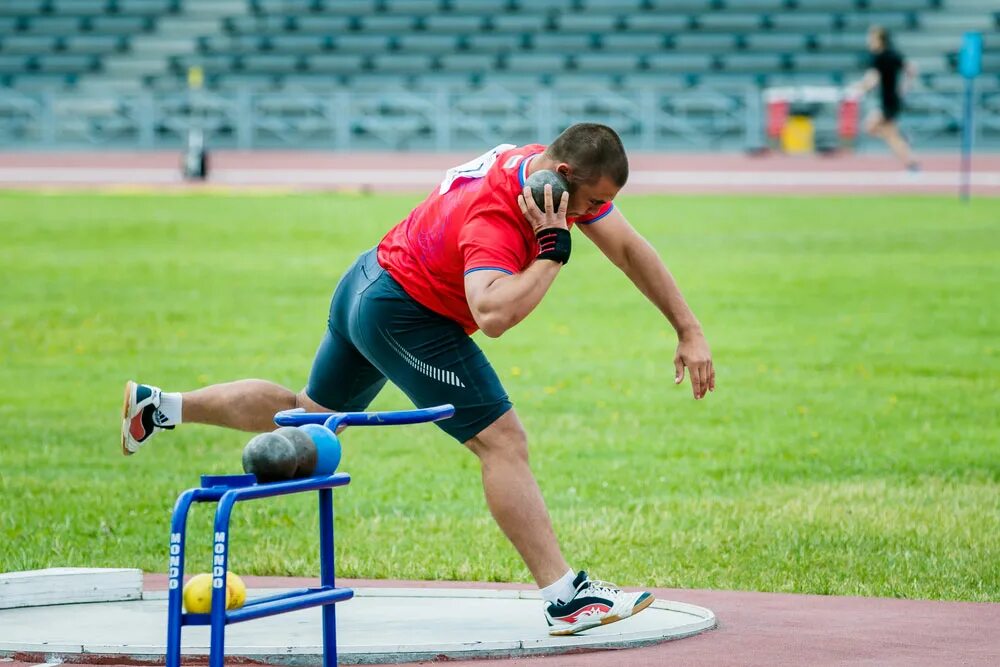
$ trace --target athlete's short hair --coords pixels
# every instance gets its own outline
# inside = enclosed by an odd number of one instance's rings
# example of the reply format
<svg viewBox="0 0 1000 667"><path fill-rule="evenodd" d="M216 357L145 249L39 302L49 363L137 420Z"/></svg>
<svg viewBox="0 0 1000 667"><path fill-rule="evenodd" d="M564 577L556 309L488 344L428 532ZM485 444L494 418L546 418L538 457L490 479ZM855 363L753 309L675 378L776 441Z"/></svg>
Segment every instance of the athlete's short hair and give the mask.
<svg viewBox="0 0 1000 667"><path fill-rule="evenodd" d="M550 159L569 164L573 169L573 175L570 180L579 183L594 183L602 177L609 177L619 188L625 186L629 173L628 161L622 141L614 129L605 125L593 123L579 123L571 126L561 133L547 148L545 152ZM574 183L570 182L571 189Z"/></svg>

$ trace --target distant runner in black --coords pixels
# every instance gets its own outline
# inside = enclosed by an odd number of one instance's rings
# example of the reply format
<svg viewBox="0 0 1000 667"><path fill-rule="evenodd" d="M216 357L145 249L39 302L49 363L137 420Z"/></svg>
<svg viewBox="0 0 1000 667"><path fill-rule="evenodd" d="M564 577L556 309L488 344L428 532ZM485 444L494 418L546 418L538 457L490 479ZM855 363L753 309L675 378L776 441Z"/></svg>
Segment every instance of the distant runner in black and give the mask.
<svg viewBox="0 0 1000 667"><path fill-rule="evenodd" d="M905 60L901 54L893 48L891 37L885 27L873 26L868 30L867 41L869 50L872 54L869 68L861 81L855 87L862 95L877 87L879 88L880 109L874 110L865 118L865 128L868 133L885 141L892 151L909 170L916 171L919 167L907 142L901 134L896 122L902 106L901 94L916 75L915 65Z"/></svg>

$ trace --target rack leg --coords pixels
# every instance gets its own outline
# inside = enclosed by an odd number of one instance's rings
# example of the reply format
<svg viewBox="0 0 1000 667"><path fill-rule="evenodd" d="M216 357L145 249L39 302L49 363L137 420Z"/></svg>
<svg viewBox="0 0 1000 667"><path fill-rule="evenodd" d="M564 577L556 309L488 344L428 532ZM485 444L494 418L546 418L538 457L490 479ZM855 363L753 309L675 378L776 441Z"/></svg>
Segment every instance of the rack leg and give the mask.
<svg viewBox="0 0 1000 667"><path fill-rule="evenodd" d="M321 586L335 587L333 494L331 489L319 489L320 556ZM336 667L338 662L336 636L336 613L334 603L322 606L323 639L324 653L323 667Z"/></svg>

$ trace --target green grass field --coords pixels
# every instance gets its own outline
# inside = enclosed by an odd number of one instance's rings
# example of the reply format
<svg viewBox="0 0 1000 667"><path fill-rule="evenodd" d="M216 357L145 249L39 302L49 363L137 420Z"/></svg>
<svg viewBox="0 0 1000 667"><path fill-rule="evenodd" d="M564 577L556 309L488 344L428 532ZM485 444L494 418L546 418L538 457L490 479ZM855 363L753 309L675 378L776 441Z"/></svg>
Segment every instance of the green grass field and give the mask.
<svg viewBox="0 0 1000 667"><path fill-rule="evenodd" d="M622 209L664 255L705 328L715 356L719 390L700 403L672 383L675 338L668 324L580 234L572 261L536 313L502 339L479 339L501 376L531 436L533 463L571 564L622 584L923 598L1000 601L1000 200L978 200L967 206L939 198L762 198L623 197ZM0 204L0 571L57 566L131 566L165 572L169 516L175 496L207 472L239 472L244 434L192 425L161 436L134 458L121 457L118 438L122 384L131 377L178 391L241 377L262 377L301 388L325 324L329 296L341 272L420 199L416 196L35 195L6 193ZM354 483L337 494L338 575L352 577L529 581L529 574L488 516L474 457L430 425L346 431L344 464ZM235 514L232 568L242 574L311 575L317 572L315 501L311 495L240 506ZM196 511L189 539L189 572L209 569L210 510ZM373 408L409 408L401 393L387 387Z"/></svg>

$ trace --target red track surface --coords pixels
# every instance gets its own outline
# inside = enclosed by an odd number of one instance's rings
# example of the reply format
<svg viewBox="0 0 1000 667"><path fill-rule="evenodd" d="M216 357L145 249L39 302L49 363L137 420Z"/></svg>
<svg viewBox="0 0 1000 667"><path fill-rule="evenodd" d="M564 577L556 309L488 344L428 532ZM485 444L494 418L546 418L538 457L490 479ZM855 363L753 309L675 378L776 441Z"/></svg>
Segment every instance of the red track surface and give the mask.
<svg viewBox="0 0 1000 667"><path fill-rule="evenodd" d="M719 628L697 636L640 649L494 661L448 661L448 665L474 667L496 664L508 667L661 667L667 665L693 667L821 667L838 665L893 667L943 667L957 665L969 667L996 667L1000 662L1000 604L927 601L699 590L653 589L658 597L701 605L715 611ZM531 589L530 585L516 584L352 580L340 579L337 584L352 587L510 588ZM315 579L244 577L251 588L317 586ZM146 590L165 590L166 575L150 574L145 579ZM12 662L3 667L25 667L33 663ZM344 603L342 613L349 613L349 603Z"/></svg>
<svg viewBox="0 0 1000 667"><path fill-rule="evenodd" d="M469 159L469 154L273 152L220 151L211 153L209 183L193 185L184 183L179 171L180 154L176 152L121 153L107 152L71 153L0 153L0 187L23 188L64 188L125 187L181 189L215 187L426 192L434 185L445 168ZM957 154L922 155L923 170L917 174L906 173L889 155L848 155L833 157L744 156L731 154L633 153L630 158L632 175L625 192L816 194L956 193L959 162ZM974 158L973 192L979 195L1000 196L1000 155L986 154Z"/></svg>

